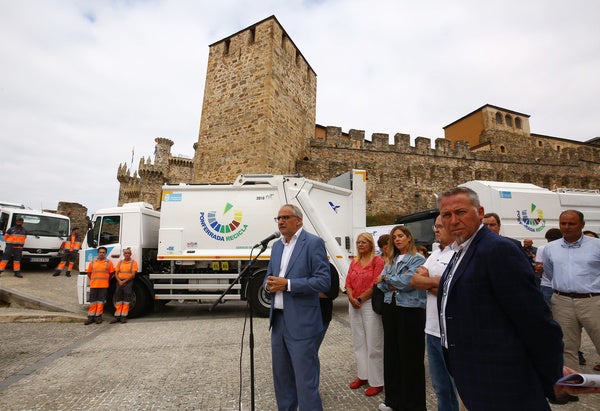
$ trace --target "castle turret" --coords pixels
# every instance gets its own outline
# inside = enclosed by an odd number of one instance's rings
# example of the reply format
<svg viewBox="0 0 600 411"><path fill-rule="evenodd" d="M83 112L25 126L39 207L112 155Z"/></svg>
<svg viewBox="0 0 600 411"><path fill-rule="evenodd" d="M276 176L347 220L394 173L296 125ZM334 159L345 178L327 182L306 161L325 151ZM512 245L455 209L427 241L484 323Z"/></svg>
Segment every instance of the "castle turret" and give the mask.
<svg viewBox="0 0 600 411"><path fill-rule="evenodd" d="M171 156L171 148L174 143L172 140L165 138L161 137L157 137L155 140L155 151L154 164L160 168L166 175L169 160Z"/></svg>

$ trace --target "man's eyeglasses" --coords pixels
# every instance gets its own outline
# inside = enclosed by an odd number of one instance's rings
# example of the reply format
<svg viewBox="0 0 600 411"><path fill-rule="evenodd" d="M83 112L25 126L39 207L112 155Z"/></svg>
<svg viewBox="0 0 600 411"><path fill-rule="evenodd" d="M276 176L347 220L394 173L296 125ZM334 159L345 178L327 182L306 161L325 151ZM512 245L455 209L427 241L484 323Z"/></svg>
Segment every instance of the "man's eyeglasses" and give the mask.
<svg viewBox="0 0 600 411"><path fill-rule="evenodd" d="M293 217L298 217L294 215L281 215L283 216L278 216L274 218L275 223L276 222L279 222L281 220L286 221Z"/></svg>
<svg viewBox="0 0 600 411"><path fill-rule="evenodd" d="M432 228L435 232L436 229L443 229L443 225L439 224L441 225L433 225Z"/></svg>

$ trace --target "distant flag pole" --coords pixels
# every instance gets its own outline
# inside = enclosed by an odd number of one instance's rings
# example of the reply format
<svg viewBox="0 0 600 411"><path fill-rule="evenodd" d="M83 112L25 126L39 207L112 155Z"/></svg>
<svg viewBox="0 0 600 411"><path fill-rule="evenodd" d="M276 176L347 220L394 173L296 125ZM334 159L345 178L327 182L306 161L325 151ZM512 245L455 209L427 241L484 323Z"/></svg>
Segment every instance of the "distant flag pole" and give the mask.
<svg viewBox="0 0 600 411"><path fill-rule="evenodd" d="M134 148L135 148L133 145L132 150L131 155L132 153L131 162L131 168L133 167L134 155Z"/></svg>

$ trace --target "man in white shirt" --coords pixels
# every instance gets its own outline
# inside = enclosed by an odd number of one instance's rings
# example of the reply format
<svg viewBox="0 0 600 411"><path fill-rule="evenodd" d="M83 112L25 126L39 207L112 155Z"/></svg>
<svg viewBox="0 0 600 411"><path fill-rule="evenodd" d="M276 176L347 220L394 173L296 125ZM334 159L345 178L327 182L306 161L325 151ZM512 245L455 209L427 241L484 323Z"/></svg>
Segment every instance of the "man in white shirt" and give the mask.
<svg viewBox="0 0 600 411"><path fill-rule="evenodd" d="M423 266L418 268L411 280L411 286L420 290L427 290L426 319L425 331L426 335L426 344L431 381L437 398L438 406L438 411L459 411L459 405L455 385L445 365L440 336L439 317L437 305L437 289L442 275L454 253L448 246L453 242L453 238L448 233L442 224L441 217L437 216L433 228L436 242L440 245L438 249L433 251Z"/></svg>

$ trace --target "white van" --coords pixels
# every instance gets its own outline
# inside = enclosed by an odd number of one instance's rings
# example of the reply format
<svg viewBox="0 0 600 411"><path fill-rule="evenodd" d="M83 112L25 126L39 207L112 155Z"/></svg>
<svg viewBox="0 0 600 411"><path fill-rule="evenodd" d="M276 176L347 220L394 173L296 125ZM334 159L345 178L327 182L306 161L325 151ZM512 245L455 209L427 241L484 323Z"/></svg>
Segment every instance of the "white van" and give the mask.
<svg viewBox="0 0 600 411"><path fill-rule="evenodd" d="M4 252L6 245L4 238L4 233L11 227L15 225L15 222L18 217L23 217L23 226L28 233L24 247L21 261L25 263L39 263L48 265L50 267L56 266L60 260L59 251L63 241L67 238L70 232L70 219L63 215L45 212L29 209L19 205L13 206L3 206L0 206L0 257Z"/></svg>

